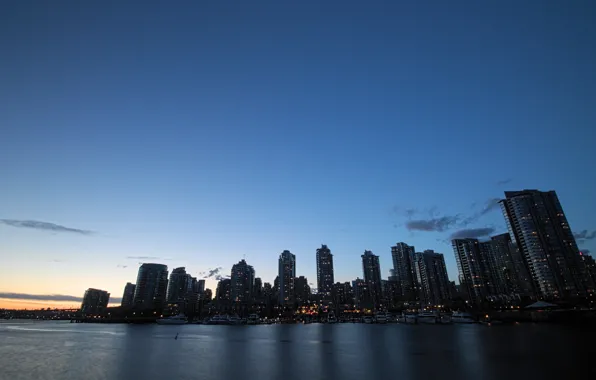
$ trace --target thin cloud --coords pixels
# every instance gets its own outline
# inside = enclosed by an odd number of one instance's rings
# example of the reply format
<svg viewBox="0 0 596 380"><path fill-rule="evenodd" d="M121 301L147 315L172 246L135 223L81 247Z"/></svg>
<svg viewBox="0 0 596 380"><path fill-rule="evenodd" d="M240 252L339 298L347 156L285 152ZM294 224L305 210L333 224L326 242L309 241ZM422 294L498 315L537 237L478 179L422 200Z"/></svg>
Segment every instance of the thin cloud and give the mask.
<svg viewBox="0 0 596 380"><path fill-rule="evenodd" d="M456 226L459 219L459 216L443 216L443 217L427 219L411 220L406 222L406 228L411 231L417 231L432 232L430 231L442 232L450 229Z"/></svg>
<svg viewBox="0 0 596 380"><path fill-rule="evenodd" d="M161 259L159 257L151 256L127 256L127 259L140 260L157 260Z"/></svg>
<svg viewBox="0 0 596 380"><path fill-rule="evenodd" d="M0 219L0 223L13 227L20 228L25 228L55 232L74 233L74 234L89 235L94 234L93 231L69 227L64 226L53 223L40 221L30 220Z"/></svg>
<svg viewBox="0 0 596 380"><path fill-rule="evenodd" d="M592 252L588 249L580 249L580 252L585 255L589 254Z"/></svg>
<svg viewBox="0 0 596 380"><path fill-rule="evenodd" d="M224 269L221 267L215 267L217 268L210 269L206 272L200 272L199 275L200 276L204 279L213 278L217 279L217 276L221 276L220 272Z"/></svg>
<svg viewBox="0 0 596 380"><path fill-rule="evenodd" d="M505 179L497 181L497 185L501 186L504 185L508 184L513 181L512 180L511 178L507 178L509 179Z"/></svg>
<svg viewBox="0 0 596 380"><path fill-rule="evenodd" d="M117 265L117 268L127 268L127 265Z"/></svg>
<svg viewBox="0 0 596 380"><path fill-rule="evenodd" d="M222 275L218 274L214 276L214 279L218 281L220 281L226 279L230 279L230 276L226 275Z"/></svg>
<svg viewBox="0 0 596 380"><path fill-rule="evenodd" d="M450 237L452 239L477 238L486 237L494 233L496 228L488 227L484 228L475 228L465 229L459 230L451 234Z"/></svg>
<svg viewBox="0 0 596 380"><path fill-rule="evenodd" d="M590 232L587 230L583 230L578 233L574 233L573 236L574 234L575 239L580 240L591 240L596 238L596 230L594 230Z"/></svg>

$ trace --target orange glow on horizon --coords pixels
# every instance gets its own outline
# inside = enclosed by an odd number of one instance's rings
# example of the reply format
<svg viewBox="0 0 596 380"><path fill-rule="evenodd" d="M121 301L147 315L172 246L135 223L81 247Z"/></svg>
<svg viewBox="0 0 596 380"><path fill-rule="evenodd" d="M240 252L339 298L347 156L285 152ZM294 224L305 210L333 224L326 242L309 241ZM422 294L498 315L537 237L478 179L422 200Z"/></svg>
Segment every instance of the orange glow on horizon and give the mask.
<svg viewBox="0 0 596 380"><path fill-rule="evenodd" d="M15 299L0 298L0 309L26 310L37 310L43 308L72 309L77 309L81 307L81 302L63 302L35 300ZM111 303L107 306L111 307L120 306L120 304Z"/></svg>

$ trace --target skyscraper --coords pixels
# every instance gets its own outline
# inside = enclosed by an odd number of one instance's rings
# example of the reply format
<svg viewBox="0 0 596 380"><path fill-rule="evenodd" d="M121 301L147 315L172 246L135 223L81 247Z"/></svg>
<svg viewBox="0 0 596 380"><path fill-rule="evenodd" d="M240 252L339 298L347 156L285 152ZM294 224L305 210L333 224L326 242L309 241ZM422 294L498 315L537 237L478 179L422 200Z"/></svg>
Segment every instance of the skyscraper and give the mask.
<svg viewBox="0 0 596 380"><path fill-rule="evenodd" d="M307 278L303 276L295 278L294 282L295 290L295 296L296 302L300 305L305 303L309 301L310 297L311 291Z"/></svg>
<svg viewBox="0 0 596 380"><path fill-rule="evenodd" d="M429 305L438 305L443 304L451 298L450 293L450 284L447 272L443 254L437 253L432 250L425 250L424 252L416 254L415 262L418 285L420 283L420 299L422 303Z"/></svg>
<svg viewBox="0 0 596 380"><path fill-rule="evenodd" d="M513 297L530 297L533 295L532 284L524 262L519 251L516 246L511 240L509 233L505 233L499 235L493 236L490 241L481 243L481 250L490 256L490 261L493 265L492 276L495 282L494 287L498 294Z"/></svg>
<svg viewBox="0 0 596 380"><path fill-rule="evenodd" d="M138 273L134 298L134 307L143 310L161 309L165 306L166 298L166 294L168 283L168 271L166 265L150 263L145 263L140 266Z"/></svg>
<svg viewBox="0 0 596 380"><path fill-rule="evenodd" d="M352 286L354 297L354 303L357 309L374 309L374 303L371 296L370 288L368 284L365 280L358 278L352 282Z"/></svg>
<svg viewBox="0 0 596 380"><path fill-rule="evenodd" d="M203 279L199 279L198 281L197 279L196 286L195 284L196 288L195 291L200 294L203 294L205 290L205 280Z"/></svg>
<svg viewBox="0 0 596 380"><path fill-rule="evenodd" d="M124 308L130 308L133 306L134 296L136 285L129 282L125 285L125 286L121 303L121 307Z"/></svg>
<svg viewBox="0 0 596 380"><path fill-rule="evenodd" d="M218 284L216 290L216 298L218 302L222 303L226 303L230 301L231 297L231 279L223 279L218 282Z"/></svg>
<svg viewBox="0 0 596 380"><path fill-rule="evenodd" d="M402 301L411 302L416 301L418 296L417 291L416 277L414 265L415 248L406 244L407 243L400 242L391 248L394 269L394 273L399 283Z"/></svg>
<svg viewBox="0 0 596 380"><path fill-rule="evenodd" d="M379 257L373 254L371 251L366 250L362 256L362 260L364 280L367 284L370 293L371 299L375 308L381 306L382 294L381 272L380 268Z"/></svg>
<svg viewBox="0 0 596 380"><path fill-rule="evenodd" d="M231 298L233 302L241 304L247 304L252 301L255 272L253 267L247 264L244 259L232 266L231 275Z"/></svg>
<svg viewBox="0 0 596 380"><path fill-rule="evenodd" d="M189 282L189 278L184 267L180 267L174 269L170 275L167 290L167 295L166 299L168 304L176 304L178 305L183 304L186 295L188 291Z"/></svg>
<svg viewBox="0 0 596 380"><path fill-rule="evenodd" d="M255 277L253 288L253 290L252 297L254 301L261 302L263 301L263 288L262 279L259 277Z"/></svg>
<svg viewBox="0 0 596 380"><path fill-rule="evenodd" d="M580 254L576 241L555 191L522 190L505 192L505 199L501 200L501 206L510 234L515 240L523 256L533 281L535 290L541 299L569 299L586 296L594 291L594 284L589 275Z"/></svg>
<svg viewBox="0 0 596 380"><path fill-rule="evenodd" d="M452 244L458 269L460 286L465 297L473 303L480 303L488 296L486 288L486 280L483 274L485 270L481 265L479 241L476 239L453 239Z"/></svg>
<svg viewBox="0 0 596 380"><path fill-rule="evenodd" d="M85 291L82 303L81 310L82 314L100 314L106 311L108 304L110 295L107 291L96 289L90 288Z"/></svg>
<svg viewBox="0 0 596 380"><path fill-rule="evenodd" d="M322 300L331 301L332 292L334 281L333 256L330 249L326 245L322 245L321 248L316 249L317 283L318 293Z"/></svg>
<svg viewBox="0 0 596 380"><path fill-rule="evenodd" d="M284 250L279 257L279 269L278 273L279 283L279 303L283 305L291 305L294 301L294 290L295 268L296 261L294 254L287 250Z"/></svg>

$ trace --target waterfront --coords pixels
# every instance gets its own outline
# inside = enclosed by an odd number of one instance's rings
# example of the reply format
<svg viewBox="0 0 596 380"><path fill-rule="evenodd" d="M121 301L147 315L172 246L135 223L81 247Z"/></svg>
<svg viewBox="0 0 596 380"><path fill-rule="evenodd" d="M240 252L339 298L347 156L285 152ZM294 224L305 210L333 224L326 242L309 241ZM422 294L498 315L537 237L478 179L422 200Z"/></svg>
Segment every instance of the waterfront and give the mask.
<svg viewBox="0 0 596 380"><path fill-rule="evenodd" d="M0 323L0 379L114 379L230 379L234 378L285 379L380 379L389 378L416 379L441 378L456 379L511 379L590 378L596 375L593 364L595 333L564 326L526 324L509 326L458 325L444 326L420 325L415 326L395 325L338 324L235 326L184 325L180 326L97 324L73 324L62 322L7 321Z"/></svg>

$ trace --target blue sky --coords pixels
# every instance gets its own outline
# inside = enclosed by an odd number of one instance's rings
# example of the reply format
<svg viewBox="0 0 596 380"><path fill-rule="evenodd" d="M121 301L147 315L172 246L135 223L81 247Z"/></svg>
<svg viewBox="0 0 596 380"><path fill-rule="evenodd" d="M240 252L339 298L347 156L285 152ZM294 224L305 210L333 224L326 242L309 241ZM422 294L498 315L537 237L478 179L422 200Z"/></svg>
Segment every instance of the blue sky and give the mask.
<svg viewBox="0 0 596 380"><path fill-rule="evenodd" d="M266 282L275 278L278 254L287 248L297 255L297 272L315 282L315 248L327 243L335 256L336 280L347 281L361 275L361 255L366 248L381 256L383 278L391 267L390 246L400 241L445 253L451 280L458 276L448 236L462 229L483 228L506 231L499 209L481 212L491 199L503 197L503 191L530 188L557 191L574 231L593 230L596 184L593 178L596 107L596 8L591 1L485 1L436 1L414 2L300 1L225 1L139 2L135 1L89 2L68 1L32 5L24 1L8 1L0 5L0 160L0 251L5 262L0 268L0 292L80 294L88 287L106 288L119 298L126 280L134 282L140 261L164 262L171 268L184 265L193 275L220 266L225 271L244 256ZM434 231L409 230L407 220L441 219L452 222ZM49 230L48 225L15 225L15 219L49 223L95 233ZM596 250L594 239L582 240L582 248Z"/></svg>

